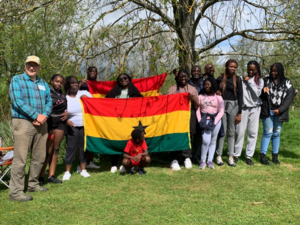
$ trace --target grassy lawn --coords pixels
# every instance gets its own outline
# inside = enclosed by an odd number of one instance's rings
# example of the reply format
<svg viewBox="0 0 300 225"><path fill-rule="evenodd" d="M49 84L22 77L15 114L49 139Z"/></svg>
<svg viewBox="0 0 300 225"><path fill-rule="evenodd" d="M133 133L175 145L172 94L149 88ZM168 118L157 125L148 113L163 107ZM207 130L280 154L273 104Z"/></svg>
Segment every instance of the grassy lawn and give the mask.
<svg viewBox="0 0 300 225"><path fill-rule="evenodd" d="M244 162L244 152L235 169L225 165L221 167L216 166L215 170L206 169L202 171L198 171L198 165L194 165L191 170L172 171L168 168L170 159L168 154L157 154L153 155L154 160L150 167L145 170L149 173L143 176L137 175L110 174L109 158L104 156L96 161L102 168L98 171L91 171L91 178L83 178L74 172L70 180L60 185L50 184L44 185L50 190L45 193L32 193L34 201L22 203L8 201L8 191L4 185L0 185L1 218L0 224L300 224L300 143L299 139L300 123L299 113L293 112L289 123L284 123L279 157L281 166L264 166L258 162L260 145L261 128L254 158L255 166L249 167ZM57 169L57 176L61 179L65 168L61 159ZM269 148L268 157L271 158L271 148ZM60 155L63 157L63 148Z"/></svg>

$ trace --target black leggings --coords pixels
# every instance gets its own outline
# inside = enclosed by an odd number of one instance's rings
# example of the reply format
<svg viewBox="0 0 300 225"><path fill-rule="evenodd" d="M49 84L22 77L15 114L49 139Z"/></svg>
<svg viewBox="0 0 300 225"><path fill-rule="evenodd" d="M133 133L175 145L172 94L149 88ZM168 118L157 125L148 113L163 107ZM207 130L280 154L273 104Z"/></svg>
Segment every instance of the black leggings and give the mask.
<svg viewBox="0 0 300 225"><path fill-rule="evenodd" d="M68 165L72 165L73 162L76 155L76 152L78 148L78 151L79 159L80 163L86 163L86 153L84 150L84 127L72 127L68 126L67 129L67 146L65 158L65 164Z"/></svg>

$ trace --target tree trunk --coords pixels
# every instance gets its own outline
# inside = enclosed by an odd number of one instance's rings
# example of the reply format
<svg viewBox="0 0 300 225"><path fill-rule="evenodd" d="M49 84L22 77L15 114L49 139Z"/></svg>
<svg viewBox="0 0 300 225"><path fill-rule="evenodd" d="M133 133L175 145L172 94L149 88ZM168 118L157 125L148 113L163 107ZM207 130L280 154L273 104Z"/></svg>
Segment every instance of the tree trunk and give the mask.
<svg viewBox="0 0 300 225"><path fill-rule="evenodd" d="M192 67L196 61L197 60L197 56L195 50L195 32L193 31L193 27L195 15L195 6L191 6L193 2L187 0L183 0L178 2L179 6L177 7L182 9L180 11L180 15L178 18L178 22L176 31L178 35L179 39L179 43L178 43L180 47L179 52L179 64L180 68L187 70L190 73ZM191 10L186 6L190 6L193 8Z"/></svg>

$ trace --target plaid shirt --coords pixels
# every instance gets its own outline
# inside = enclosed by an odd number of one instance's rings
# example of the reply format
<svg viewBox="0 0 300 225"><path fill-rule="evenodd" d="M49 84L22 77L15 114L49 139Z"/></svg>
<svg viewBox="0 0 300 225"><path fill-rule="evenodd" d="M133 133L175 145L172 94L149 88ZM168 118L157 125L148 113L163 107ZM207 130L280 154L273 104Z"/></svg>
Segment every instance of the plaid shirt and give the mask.
<svg viewBox="0 0 300 225"><path fill-rule="evenodd" d="M42 114L48 117L51 112L52 108L52 101L50 95L50 89L47 83L43 79L36 77L36 81L32 81L29 76L25 73L13 77L11 81L9 92L12 103L11 113L13 118L19 118L26 119L31 121L37 118L38 114Z"/></svg>

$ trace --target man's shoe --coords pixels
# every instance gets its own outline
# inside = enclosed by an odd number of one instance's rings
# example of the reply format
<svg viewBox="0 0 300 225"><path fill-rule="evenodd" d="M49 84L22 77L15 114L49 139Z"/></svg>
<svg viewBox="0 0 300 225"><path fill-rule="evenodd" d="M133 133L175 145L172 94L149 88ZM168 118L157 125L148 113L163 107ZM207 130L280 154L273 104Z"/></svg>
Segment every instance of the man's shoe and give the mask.
<svg viewBox="0 0 300 225"><path fill-rule="evenodd" d="M236 164L238 162L239 158L238 157L234 157L234 163Z"/></svg>
<svg viewBox="0 0 300 225"><path fill-rule="evenodd" d="M262 153L260 155L260 160L262 164L266 165L270 165L270 163L267 159L266 154Z"/></svg>
<svg viewBox="0 0 300 225"><path fill-rule="evenodd" d="M9 201L20 201L18 202L32 201L33 199L33 197L29 195L27 195L24 193L20 195L15 197L10 196L9 199Z"/></svg>
<svg viewBox="0 0 300 225"><path fill-rule="evenodd" d="M177 160L173 160L170 167L171 169L176 171L179 170L180 170L180 166Z"/></svg>
<svg viewBox="0 0 300 225"><path fill-rule="evenodd" d="M230 166L235 167L236 166L234 161L233 157L229 157L227 161L227 164Z"/></svg>
<svg viewBox="0 0 300 225"><path fill-rule="evenodd" d="M224 164L221 156L217 156L216 160L216 164L219 166L225 165Z"/></svg>
<svg viewBox="0 0 300 225"><path fill-rule="evenodd" d="M247 159L245 161L247 165L252 166L254 165L253 161L249 158L245 158Z"/></svg>
<svg viewBox="0 0 300 225"><path fill-rule="evenodd" d="M53 175L54 176L49 177L48 179L48 183L62 183L62 181L57 178Z"/></svg>
<svg viewBox="0 0 300 225"><path fill-rule="evenodd" d="M49 190L46 188L44 188L38 185L38 186L33 189L28 189L27 192L45 192Z"/></svg>
<svg viewBox="0 0 300 225"><path fill-rule="evenodd" d="M98 169L101 167L99 166L98 166L92 162L90 162L87 166L86 164L86 169Z"/></svg>
<svg viewBox="0 0 300 225"><path fill-rule="evenodd" d="M139 173L140 175L144 175L146 173L143 167L140 167L139 169Z"/></svg>
<svg viewBox="0 0 300 225"><path fill-rule="evenodd" d="M186 158L184 162L184 165L186 169L188 169L192 168L192 163L190 159L191 158Z"/></svg>
<svg viewBox="0 0 300 225"><path fill-rule="evenodd" d="M40 186L42 186L46 184L44 177L39 177L38 180Z"/></svg>
<svg viewBox="0 0 300 225"><path fill-rule="evenodd" d="M278 159L278 154L272 153L272 162L277 165L280 165L280 163Z"/></svg>

